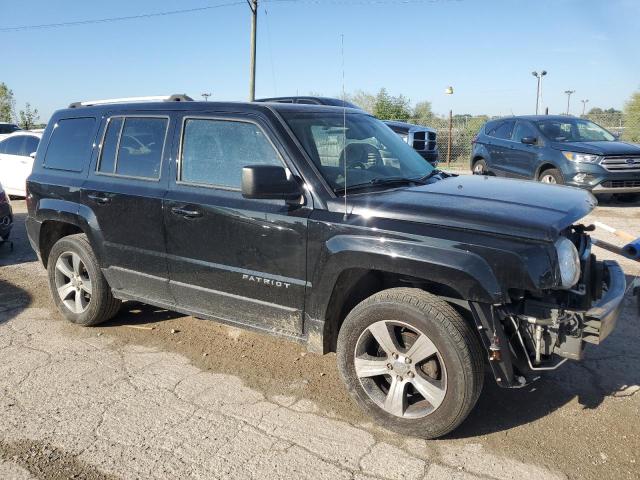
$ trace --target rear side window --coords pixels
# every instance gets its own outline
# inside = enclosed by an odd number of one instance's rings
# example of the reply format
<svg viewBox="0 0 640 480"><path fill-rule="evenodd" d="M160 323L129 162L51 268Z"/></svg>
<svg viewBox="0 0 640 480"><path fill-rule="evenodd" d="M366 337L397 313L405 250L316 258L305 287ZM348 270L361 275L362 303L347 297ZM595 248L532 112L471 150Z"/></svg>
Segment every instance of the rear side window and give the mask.
<svg viewBox="0 0 640 480"><path fill-rule="evenodd" d="M45 168L79 172L83 170L84 163L88 160L91 154L94 134L95 118L75 118L59 120L54 126L54 129L45 154L44 163Z"/></svg>
<svg viewBox="0 0 640 480"><path fill-rule="evenodd" d="M257 125L248 122L205 119L187 119L184 125L182 145L180 180L184 182L240 189L242 169L244 166L261 164L283 166L278 154L263 132Z"/></svg>
<svg viewBox="0 0 640 480"><path fill-rule="evenodd" d="M25 136L25 139L22 151L24 156L29 156L33 153L37 151L38 146L39 142L39 138L34 136Z"/></svg>
<svg viewBox="0 0 640 480"><path fill-rule="evenodd" d="M98 168L99 172L107 174L148 179L159 179L160 175L162 157L168 123L168 118L142 117L113 117L109 120L103 142Z"/></svg>
<svg viewBox="0 0 640 480"><path fill-rule="evenodd" d="M512 120L497 123L491 127L487 132L487 135L497 138L504 139L510 139L512 135L513 129L516 122Z"/></svg>

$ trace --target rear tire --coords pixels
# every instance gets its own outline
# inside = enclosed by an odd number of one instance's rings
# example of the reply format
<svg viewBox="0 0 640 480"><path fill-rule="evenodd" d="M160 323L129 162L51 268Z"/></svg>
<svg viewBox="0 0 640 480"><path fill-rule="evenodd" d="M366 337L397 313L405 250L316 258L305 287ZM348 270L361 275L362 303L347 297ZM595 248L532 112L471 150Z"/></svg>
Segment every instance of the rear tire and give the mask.
<svg viewBox="0 0 640 480"><path fill-rule="evenodd" d="M73 323L84 326L91 326L107 321L117 313L121 305L121 301L113 297L111 290L101 271L96 257L92 250L87 238L83 233L64 237L54 244L48 258L47 269L50 290L56 306L66 319Z"/></svg>
<svg viewBox="0 0 640 480"><path fill-rule="evenodd" d="M541 183L556 184L560 185L565 184L561 172L557 169L551 168L541 172L539 176L539 180Z"/></svg>
<svg viewBox="0 0 640 480"><path fill-rule="evenodd" d="M362 409L384 427L406 435L428 438L437 438L450 432L460 425L473 408L482 390L484 358L481 346L473 329L452 306L430 293L414 288L394 288L377 293L361 302L349 313L339 332L337 352L339 370L350 394Z"/></svg>

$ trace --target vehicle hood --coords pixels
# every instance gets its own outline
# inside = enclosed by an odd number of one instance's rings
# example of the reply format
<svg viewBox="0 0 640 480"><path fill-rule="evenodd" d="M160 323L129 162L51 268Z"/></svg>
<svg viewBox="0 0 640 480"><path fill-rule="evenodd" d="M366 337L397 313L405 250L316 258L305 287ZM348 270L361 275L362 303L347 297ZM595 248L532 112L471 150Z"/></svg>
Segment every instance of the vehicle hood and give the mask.
<svg viewBox="0 0 640 480"><path fill-rule="evenodd" d="M618 141L595 141L593 142L555 142L551 143L552 148L559 150L601 155L640 155L640 145Z"/></svg>
<svg viewBox="0 0 640 480"><path fill-rule="evenodd" d="M446 178L427 185L348 196L348 212L358 215L408 221L545 241L555 241L561 231L586 215L596 207L598 201L588 192L574 187L556 186L527 181L504 179L489 176L461 175Z"/></svg>

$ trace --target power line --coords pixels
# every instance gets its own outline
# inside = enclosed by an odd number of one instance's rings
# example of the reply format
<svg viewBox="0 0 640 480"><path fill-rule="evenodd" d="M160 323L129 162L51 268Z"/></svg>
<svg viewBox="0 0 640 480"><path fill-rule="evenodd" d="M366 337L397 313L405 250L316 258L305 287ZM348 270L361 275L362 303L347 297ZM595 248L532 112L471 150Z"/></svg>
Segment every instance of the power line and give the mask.
<svg viewBox="0 0 640 480"><path fill-rule="evenodd" d="M107 23L130 20L141 19L182 14L191 13L245 4L244 0L237 1L200 7L185 9L157 12L126 16L84 20L36 25L28 25L9 27L0 27L0 32L8 32L29 30L55 28L101 23Z"/></svg>

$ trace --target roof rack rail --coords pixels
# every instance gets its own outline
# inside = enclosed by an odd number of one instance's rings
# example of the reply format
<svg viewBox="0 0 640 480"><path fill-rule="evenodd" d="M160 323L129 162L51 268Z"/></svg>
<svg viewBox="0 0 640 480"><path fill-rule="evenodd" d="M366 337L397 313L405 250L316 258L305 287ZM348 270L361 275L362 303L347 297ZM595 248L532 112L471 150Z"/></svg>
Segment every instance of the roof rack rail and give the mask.
<svg viewBox="0 0 640 480"><path fill-rule="evenodd" d="M147 102L157 102L161 101L166 102L193 101L192 98L185 94L172 94L174 95L160 96L127 97L122 98L98 100L74 102L69 105L69 108L76 108L90 106L122 103Z"/></svg>

